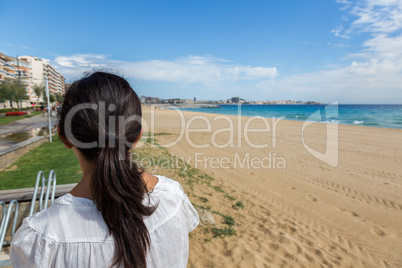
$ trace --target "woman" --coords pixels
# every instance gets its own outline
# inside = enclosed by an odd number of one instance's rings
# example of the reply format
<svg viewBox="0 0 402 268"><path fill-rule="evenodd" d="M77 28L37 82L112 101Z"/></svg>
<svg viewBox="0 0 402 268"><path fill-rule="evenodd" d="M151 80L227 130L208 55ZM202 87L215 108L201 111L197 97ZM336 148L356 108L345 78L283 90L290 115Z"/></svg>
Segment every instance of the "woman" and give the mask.
<svg viewBox="0 0 402 268"><path fill-rule="evenodd" d="M70 192L56 200L53 206L26 219L15 235L11 247L11 259L14 267L186 267L188 258L188 235L199 223L198 215L184 193L179 183L162 176L155 176L140 170L135 164L130 162L130 149L134 147L142 135L141 120L141 105L138 97L126 80L118 76L102 72L96 72L73 83L66 94L62 108L59 126L59 136L67 148L71 148L78 158L82 172L82 179Z"/></svg>

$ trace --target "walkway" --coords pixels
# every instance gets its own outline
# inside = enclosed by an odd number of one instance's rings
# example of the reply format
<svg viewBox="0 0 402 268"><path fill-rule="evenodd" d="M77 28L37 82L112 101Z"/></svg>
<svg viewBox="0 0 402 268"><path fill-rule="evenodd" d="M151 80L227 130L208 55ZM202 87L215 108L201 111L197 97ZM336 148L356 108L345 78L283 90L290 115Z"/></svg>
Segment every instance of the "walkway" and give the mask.
<svg viewBox="0 0 402 268"><path fill-rule="evenodd" d="M48 117L46 116L37 115L30 118L26 118L4 125L0 126L0 150L4 150L18 143L37 136L43 136L47 135L48 131ZM56 117L52 117L52 126L56 125L58 121Z"/></svg>
<svg viewBox="0 0 402 268"><path fill-rule="evenodd" d="M0 126L0 135L1 135L20 132L37 128L47 127L48 125L48 117L46 116L43 117L40 115L39 115L28 118L23 119L4 125ZM56 120L52 117L52 121Z"/></svg>

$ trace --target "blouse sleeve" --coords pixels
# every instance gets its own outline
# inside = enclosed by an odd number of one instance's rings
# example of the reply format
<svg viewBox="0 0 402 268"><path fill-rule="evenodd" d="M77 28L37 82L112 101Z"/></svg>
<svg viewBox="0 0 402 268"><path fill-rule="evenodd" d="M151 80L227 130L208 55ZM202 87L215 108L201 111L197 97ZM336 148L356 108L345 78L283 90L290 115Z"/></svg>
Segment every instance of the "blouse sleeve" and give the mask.
<svg viewBox="0 0 402 268"><path fill-rule="evenodd" d="M49 260L49 256L51 256L51 252L54 251L54 247L55 245L52 240L45 237L30 227L26 219L25 218L22 225L15 234L10 248L10 259L13 267L23 268L24 267L30 267L34 268L45 267L49 267L51 264L51 260Z"/></svg>
<svg viewBox="0 0 402 268"><path fill-rule="evenodd" d="M187 222L186 220L187 225L188 233L192 232L198 225L199 223L199 216L197 212L191 203L188 197L184 192L183 194L183 199L182 204L183 202L183 208L187 217Z"/></svg>

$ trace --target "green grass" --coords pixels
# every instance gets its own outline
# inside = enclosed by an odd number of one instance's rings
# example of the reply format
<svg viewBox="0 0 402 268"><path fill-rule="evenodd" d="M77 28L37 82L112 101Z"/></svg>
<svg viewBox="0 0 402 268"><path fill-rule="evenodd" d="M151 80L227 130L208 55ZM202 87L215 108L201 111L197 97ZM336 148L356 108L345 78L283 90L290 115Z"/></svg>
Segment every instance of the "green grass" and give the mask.
<svg viewBox="0 0 402 268"><path fill-rule="evenodd" d="M223 238L229 236L236 236L237 234L236 230L234 229L230 226L231 227L218 228L216 227L212 228L213 237L215 238L218 237Z"/></svg>
<svg viewBox="0 0 402 268"><path fill-rule="evenodd" d="M190 203L196 208L207 210L209 211L211 209L211 205L204 206L195 204L196 203Z"/></svg>
<svg viewBox="0 0 402 268"><path fill-rule="evenodd" d="M237 203L236 201L236 204L232 206L232 208L237 209L241 208L244 209L244 203L243 205L242 201L238 201Z"/></svg>
<svg viewBox="0 0 402 268"><path fill-rule="evenodd" d="M81 178L81 172L78 160L71 149L67 149L59 140L56 134L52 143L46 142L42 144L38 147L28 152L14 162L11 166L4 170L0 171L0 190L34 187L38 171L42 170L47 178L50 170L55 170L57 178L57 184L77 183Z"/></svg>
<svg viewBox="0 0 402 268"><path fill-rule="evenodd" d="M203 203L207 203L209 200L207 198L203 197L199 197L199 198Z"/></svg>
<svg viewBox="0 0 402 268"><path fill-rule="evenodd" d="M19 116L4 116L0 117L0 126L3 125L11 123L22 119L29 118L33 116L41 114L40 113L40 111L33 111L35 112L31 112L31 115Z"/></svg>
<svg viewBox="0 0 402 268"><path fill-rule="evenodd" d="M226 192L219 186L213 186L212 188L219 192L224 193Z"/></svg>
<svg viewBox="0 0 402 268"><path fill-rule="evenodd" d="M57 184L77 183L81 178L81 171L77 157L74 154L71 149L66 149L56 134L53 138L53 143L46 142L28 152L18 159L10 166L0 172L0 190L34 187L38 171L42 170L45 174L46 178L52 169L55 170L57 178ZM156 158L164 156L166 157L171 156L166 148L162 148L158 151L159 155L155 155L155 150L151 148L147 150L140 150L140 157L151 157ZM27 117L24 116L20 117L1 117L0 120L10 118L19 120ZM145 138L147 143L151 143L153 140L149 138ZM169 133L157 133L154 135L169 135ZM40 114L40 111L33 113L33 115ZM164 164L160 160L159 164Z"/></svg>
<svg viewBox="0 0 402 268"><path fill-rule="evenodd" d="M217 211L211 211L214 213L221 216L223 219L224 220L223 223L228 225L229 226L233 226L235 225L235 221L233 217L226 215L223 214Z"/></svg>
<svg viewBox="0 0 402 268"><path fill-rule="evenodd" d="M229 226L227 227L220 228L218 227L213 227L212 230L212 234L214 238L218 237L222 238L230 236L236 236L237 234L236 230L233 228L235 224L235 219L232 217L221 213L216 211L214 211L212 212L216 214L222 216L224 225L225 224Z"/></svg>
<svg viewBox="0 0 402 268"><path fill-rule="evenodd" d="M237 199L235 198L234 197L229 195L230 194L225 194L224 196L229 199L229 200L234 201Z"/></svg>

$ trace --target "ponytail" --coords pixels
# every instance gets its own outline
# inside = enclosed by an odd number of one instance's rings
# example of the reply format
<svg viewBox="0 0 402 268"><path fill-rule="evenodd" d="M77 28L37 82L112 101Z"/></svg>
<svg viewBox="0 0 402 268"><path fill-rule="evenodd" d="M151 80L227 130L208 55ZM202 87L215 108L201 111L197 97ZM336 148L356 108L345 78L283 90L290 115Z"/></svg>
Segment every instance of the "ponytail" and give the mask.
<svg viewBox="0 0 402 268"><path fill-rule="evenodd" d="M146 267L146 253L150 243L149 234L142 217L151 215L155 209L143 205L142 201L147 190L140 172L136 166L131 169L128 154L123 160L119 160L118 146L111 147L107 146L100 151L92 177L91 183L92 195L98 209L101 213L109 229L109 233L114 237L116 248L115 258L112 266L123 262L125 267Z"/></svg>

